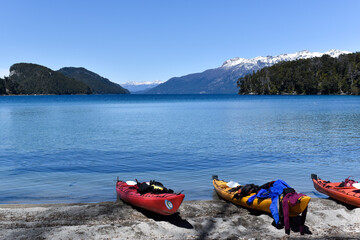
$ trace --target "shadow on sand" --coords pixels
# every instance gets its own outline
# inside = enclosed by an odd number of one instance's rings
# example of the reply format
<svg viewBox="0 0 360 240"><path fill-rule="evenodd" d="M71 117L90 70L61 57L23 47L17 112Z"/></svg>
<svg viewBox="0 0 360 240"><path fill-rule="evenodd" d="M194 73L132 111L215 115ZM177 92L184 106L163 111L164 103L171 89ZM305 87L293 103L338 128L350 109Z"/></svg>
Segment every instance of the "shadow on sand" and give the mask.
<svg viewBox="0 0 360 240"><path fill-rule="evenodd" d="M167 216L155 213L141 208L130 205L132 208L140 212L146 216L146 217L154 220L155 221L165 221L170 223L178 227L188 229L193 229L193 227L187 220L183 219L182 218L179 213L180 212L177 212L171 215Z"/></svg>
<svg viewBox="0 0 360 240"><path fill-rule="evenodd" d="M353 206L343 202L341 202L337 200L330 197L328 199L333 201L336 202L336 203L341 205L345 207L349 210L352 210L357 208Z"/></svg>
<svg viewBox="0 0 360 240"><path fill-rule="evenodd" d="M235 205L237 208L246 209L250 215L256 216L267 215L272 218L272 216L270 213L246 208L235 204L222 199L216 192L214 189L213 194L213 199L215 200L226 201L227 203L229 203L225 205L224 206L223 210L225 213L226 207L229 204ZM298 233L300 232L300 227L301 217L300 215L295 217L290 217L290 227L291 231ZM284 229L284 225L282 224L275 224L275 221L274 221L270 224L273 226L278 229ZM312 235L312 233L309 228L308 226L304 225L304 234L307 234ZM205 238L200 238L201 240Z"/></svg>

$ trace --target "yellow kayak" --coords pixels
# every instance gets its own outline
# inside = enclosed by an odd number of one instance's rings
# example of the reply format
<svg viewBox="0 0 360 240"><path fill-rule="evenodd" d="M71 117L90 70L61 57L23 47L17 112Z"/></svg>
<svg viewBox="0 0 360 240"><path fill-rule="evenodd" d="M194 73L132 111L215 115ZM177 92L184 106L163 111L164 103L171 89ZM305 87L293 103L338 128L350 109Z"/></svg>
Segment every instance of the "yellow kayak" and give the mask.
<svg viewBox="0 0 360 240"><path fill-rule="evenodd" d="M216 179L213 179L213 183L215 190L220 197L237 205L251 209L262 211L270 213L270 206L272 202L271 198L261 199L263 198L255 198L251 204L247 204L247 200L256 193L253 193L240 199L233 198L236 192L228 192L231 188L227 186L227 182L220 180ZM308 196L304 196L299 199L300 202L293 206L289 203L289 216L296 216L302 213L306 208L311 198Z"/></svg>

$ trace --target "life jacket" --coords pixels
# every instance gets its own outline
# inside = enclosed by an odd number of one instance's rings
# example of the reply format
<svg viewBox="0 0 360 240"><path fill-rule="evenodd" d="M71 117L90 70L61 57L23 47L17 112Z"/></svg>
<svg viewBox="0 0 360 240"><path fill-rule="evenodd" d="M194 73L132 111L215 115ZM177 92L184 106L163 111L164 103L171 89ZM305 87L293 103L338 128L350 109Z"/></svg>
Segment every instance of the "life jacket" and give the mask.
<svg viewBox="0 0 360 240"><path fill-rule="evenodd" d="M293 206L297 204L301 199L303 197L307 195L300 193L296 193L294 189L290 188L293 190L290 190L284 189L283 195L284 195L280 204L282 212L282 218L284 225L285 229L285 233L289 235L290 233L290 221L289 216L290 218L289 207L289 203ZM304 226L306 218L307 212L307 206L304 211L301 214L301 218L299 224L300 235L304 235Z"/></svg>
<svg viewBox="0 0 360 240"><path fill-rule="evenodd" d="M352 176L349 176L349 177L345 179L345 181L341 183L338 187L350 187L354 184L352 183L358 183L358 181L355 181Z"/></svg>
<svg viewBox="0 0 360 240"><path fill-rule="evenodd" d="M150 185L148 183L144 182L140 183L138 181L137 186L138 187L137 190L140 194L144 194L150 192Z"/></svg>
<svg viewBox="0 0 360 240"><path fill-rule="evenodd" d="M173 193L175 192L171 189L169 189L165 188L163 184L154 180L150 180L150 182L149 183L145 182L139 183L136 179L138 188L137 190L140 194L151 193L155 194L166 193Z"/></svg>
<svg viewBox="0 0 360 240"><path fill-rule="evenodd" d="M238 192L241 188L243 186L240 185L236 187L234 187L229 189L228 192L232 193L233 192Z"/></svg>
<svg viewBox="0 0 360 240"><path fill-rule="evenodd" d="M289 211L289 203L294 206L305 194L299 194L285 182L279 179L280 180L269 182L259 187L259 191L248 199L247 204L251 204L255 198L271 198L272 202L270 206L270 210L274 220L276 227L280 229L284 224L286 234L290 234ZM306 217L307 207L301 215L300 228L300 232L302 236L304 233L304 225Z"/></svg>
<svg viewBox="0 0 360 240"><path fill-rule="evenodd" d="M280 179L276 181L275 181L269 189L260 189L256 194L252 196L248 199L247 203L250 204L253 202L256 197L261 198L271 198L272 202L270 206L270 210L274 220L276 224L278 224L280 219L279 216L278 206L278 202L279 196L284 192L282 191L286 188L291 188L286 182Z"/></svg>
<svg viewBox="0 0 360 240"><path fill-rule="evenodd" d="M273 186L273 185L275 181L272 181L268 182L260 186L259 189L268 189Z"/></svg>
<svg viewBox="0 0 360 240"><path fill-rule="evenodd" d="M250 195L252 193L257 193L258 189L259 191L259 186L254 184L245 184L247 185L241 186L238 190L238 192L234 194L233 199L241 199L243 197Z"/></svg>
<svg viewBox="0 0 360 240"><path fill-rule="evenodd" d="M154 181L156 180L151 180L150 183L150 191L153 193L163 193L167 192L167 190L162 183L158 182Z"/></svg>

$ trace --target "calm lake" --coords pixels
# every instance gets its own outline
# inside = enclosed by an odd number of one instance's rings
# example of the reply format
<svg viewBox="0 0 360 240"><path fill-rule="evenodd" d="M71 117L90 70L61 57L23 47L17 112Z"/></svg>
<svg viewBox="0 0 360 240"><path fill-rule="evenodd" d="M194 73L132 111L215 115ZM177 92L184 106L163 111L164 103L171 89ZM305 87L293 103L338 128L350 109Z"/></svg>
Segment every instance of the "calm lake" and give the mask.
<svg viewBox="0 0 360 240"><path fill-rule="evenodd" d="M79 96L0 96L0 203L43 203L116 201L115 185L117 176L123 180L132 180L136 178L140 181L156 180L177 191L184 190L185 200L212 199L213 191L211 176L216 173L220 179L237 181L242 184L251 183L262 184L271 180L282 179L297 190L313 197L325 197L315 192L310 177L310 173L317 173L321 178L333 181L340 181L351 175L360 181L360 96L254 96L220 95L87 95Z"/></svg>

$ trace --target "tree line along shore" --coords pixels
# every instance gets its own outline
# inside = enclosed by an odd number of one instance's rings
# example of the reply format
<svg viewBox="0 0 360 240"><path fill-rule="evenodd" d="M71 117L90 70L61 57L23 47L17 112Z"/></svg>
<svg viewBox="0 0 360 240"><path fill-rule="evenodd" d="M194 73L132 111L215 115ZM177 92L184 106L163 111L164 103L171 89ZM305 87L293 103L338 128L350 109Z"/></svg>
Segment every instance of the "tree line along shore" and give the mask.
<svg viewBox="0 0 360 240"><path fill-rule="evenodd" d="M274 95L288 94L319 95L339 94L348 95L360 95L360 52L356 53L346 54L341 55L337 58L333 58L328 55L323 55L322 57L318 57L287 62L281 62L270 67L267 67L238 79L239 94L251 94Z"/></svg>

